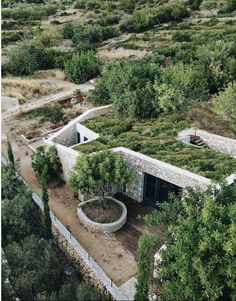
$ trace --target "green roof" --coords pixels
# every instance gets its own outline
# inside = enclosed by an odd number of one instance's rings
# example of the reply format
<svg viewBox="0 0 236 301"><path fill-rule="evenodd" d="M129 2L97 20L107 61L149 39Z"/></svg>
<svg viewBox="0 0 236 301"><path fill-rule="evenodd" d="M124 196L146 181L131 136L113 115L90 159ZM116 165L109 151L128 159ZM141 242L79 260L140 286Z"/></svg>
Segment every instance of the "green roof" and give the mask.
<svg viewBox="0 0 236 301"><path fill-rule="evenodd" d="M193 126L181 117L179 113L170 113L162 114L157 118L145 120L130 119L118 117L112 110L108 113L87 120L81 123L101 136L98 139L85 144L75 146L74 149L86 154L104 149L118 147L125 147L157 159L217 181L222 181L228 176L236 171L236 160L229 155L218 152L211 149L197 148L191 145L176 140L178 132Z"/></svg>

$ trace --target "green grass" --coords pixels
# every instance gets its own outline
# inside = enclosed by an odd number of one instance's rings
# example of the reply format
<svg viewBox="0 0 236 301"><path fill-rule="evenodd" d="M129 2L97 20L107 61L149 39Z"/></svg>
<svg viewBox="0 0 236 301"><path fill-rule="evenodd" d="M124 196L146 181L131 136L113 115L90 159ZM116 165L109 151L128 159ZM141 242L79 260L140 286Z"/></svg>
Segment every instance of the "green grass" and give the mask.
<svg viewBox="0 0 236 301"><path fill-rule="evenodd" d="M162 114L157 118L149 120L137 120L135 119L129 120L118 117L112 111L107 114L92 118L82 123L100 135L99 139L88 143L77 146L74 149L86 154L108 148L121 147L126 147L154 158L171 164L217 181L221 181L231 174L236 171L236 160L228 155L208 149L202 149L180 142L176 140L177 133L182 130L193 126L186 121L177 113Z"/></svg>

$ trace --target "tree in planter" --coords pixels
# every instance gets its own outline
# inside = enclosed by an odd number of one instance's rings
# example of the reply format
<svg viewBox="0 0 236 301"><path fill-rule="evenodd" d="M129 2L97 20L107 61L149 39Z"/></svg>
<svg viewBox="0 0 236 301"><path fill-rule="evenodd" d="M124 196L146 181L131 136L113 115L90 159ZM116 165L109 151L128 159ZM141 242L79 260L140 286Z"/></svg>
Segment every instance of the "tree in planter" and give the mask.
<svg viewBox="0 0 236 301"><path fill-rule="evenodd" d="M7 149L9 161L14 165L14 157L13 153L12 146L9 140L7 142Z"/></svg>
<svg viewBox="0 0 236 301"><path fill-rule="evenodd" d="M106 197L113 194L118 191L123 189L127 183L131 180L132 175L126 164L120 155L116 154L109 150L105 150L94 154L86 155L79 157L77 162L70 175L69 183L72 188L74 192L80 191L86 195L95 196L99 196L101 200L101 204L104 209L106 208Z"/></svg>
<svg viewBox="0 0 236 301"><path fill-rule="evenodd" d="M167 227L166 242L167 249L161 253L162 263L159 267L157 282L163 286L163 294L160 300L175 300L180 301L197 300L201 301L206 300L212 301L227 300L235 300L236 292L236 263L235 259L236 245L236 231L235 227L236 223L236 182L230 186L222 186L219 191L213 187L204 192L189 190L183 200L176 198L172 202L161 204L161 209L152 214L150 221L155 225L159 225L164 223Z"/></svg>
<svg viewBox="0 0 236 301"><path fill-rule="evenodd" d="M32 156L32 167L37 174L38 174L40 178L46 165L47 174L45 176L47 180L53 179L56 175L56 177L59 177L62 172L62 166L59 156L58 158L57 150L55 146L50 146L48 150L46 151L42 148L38 148L36 151Z"/></svg>
<svg viewBox="0 0 236 301"><path fill-rule="evenodd" d="M47 185L46 178L48 173L47 168L47 166L45 166L42 173L40 181L41 182L42 194L42 200L44 204L44 222L45 234L48 239L50 239L52 236L52 228L51 230L52 224L50 214L49 202L49 198L47 189Z"/></svg>
<svg viewBox="0 0 236 301"><path fill-rule="evenodd" d="M151 237L147 234L145 232L140 238L138 244L138 274L136 286L136 292L134 298L135 301L144 301L149 300L148 295L151 285L152 277L152 273L153 267L151 255L152 255L152 246L153 242Z"/></svg>

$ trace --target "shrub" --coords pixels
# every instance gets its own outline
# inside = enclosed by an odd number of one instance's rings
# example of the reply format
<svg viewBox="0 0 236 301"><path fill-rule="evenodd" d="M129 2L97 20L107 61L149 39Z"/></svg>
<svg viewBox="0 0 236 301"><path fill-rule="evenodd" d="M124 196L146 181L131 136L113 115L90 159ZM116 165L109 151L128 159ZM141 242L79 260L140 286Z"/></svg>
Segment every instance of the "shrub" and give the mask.
<svg viewBox="0 0 236 301"><path fill-rule="evenodd" d="M7 142L7 148L8 158L10 162L14 165L14 157L13 153L12 146L9 140Z"/></svg>
<svg viewBox="0 0 236 301"><path fill-rule="evenodd" d="M188 4L189 4L191 9L194 10L199 10L201 4L203 0L188 0Z"/></svg>
<svg viewBox="0 0 236 301"><path fill-rule="evenodd" d="M178 32L178 31L174 33L172 37L172 40L178 42L190 42L192 39L191 34L187 33Z"/></svg>
<svg viewBox="0 0 236 301"><path fill-rule="evenodd" d="M99 25L92 25L94 26L88 25L90 26L78 26L74 27L74 34L72 39L73 43L76 48L77 52L86 51L86 50L90 50L97 47L101 42L107 39L112 38L118 35L119 35L119 31L115 28L111 27L103 27Z"/></svg>
<svg viewBox="0 0 236 301"><path fill-rule="evenodd" d="M37 47L31 44L26 45L17 47L11 50L7 53L7 62L4 66L5 71L13 75L20 76L25 75L29 75L33 74L37 70L43 70L55 68L59 68L63 69L66 62L71 58L71 54L58 50L51 48Z"/></svg>
<svg viewBox="0 0 236 301"><path fill-rule="evenodd" d="M231 81L236 79L235 60L236 62L235 42L224 41L222 40L218 40L198 47L196 51L195 56L199 64L203 70L205 77L208 81L211 93L216 93Z"/></svg>
<svg viewBox="0 0 236 301"><path fill-rule="evenodd" d="M57 5L50 4L52 5L48 5L41 7L37 7L37 9L30 7L26 7L14 8L2 10L2 18L5 19L10 18L15 20L22 19L27 19L34 20L39 19L39 20L43 18L43 17L47 17L56 13L57 9Z"/></svg>
<svg viewBox="0 0 236 301"><path fill-rule="evenodd" d="M3 241L4 245L13 241L18 241L26 237L32 230L32 220L33 210L34 206L31 200L31 194L26 192L19 194L15 195L13 201L4 201L2 205L2 226L4 231L3 234Z"/></svg>
<svg viewBox="0 0 236 301"><path fill-rule="evenodd" d="M86 0L77 0L74 5L74 8L79 9L85 9L86 7Z"/></svg>
<svg viewBox="0 0 236 301"><path fill-rule="evenodd" d="M34 73L34 71L38 69L38 64L35 53L32 50L30 46L27 45L23 47L18 47L11 50L7 53L7 59L6 70L13 75L18 76L26 75L30 75Z"/></svg>
<svg viewBox="0 0 236 301"><path fill-rule="evenodd" d="M139 238L138 247L138 273L136 287L136 292L134 298L135 301L139 301L141 300L148 301L149 299L148 295L151 287L152 275L152 269L153 271L152 262L152 239L148 234L144 234Z"/></svg>
<svg viewBox="0 0 236 301"><path fill-rule="evenodd" d="M226 120L235 120L236 122L236 81L229 83L225 90L219 92L214 98L214 107L217 114L221 117Z"/></svg>
<svg viewBox="0 0 236 301"><path fill-rule="evenodd" d="M197 66L185 65L182 63L177 63L179 64L172 65L167 68L162 68L162 71L160 81L157 80L154 86L156 94L156 106L166 111L180 109L184 107L188 106L198 101L203 101L207 99L208 93L208 86L207 81L204 77L202 70Z"/></svg>
<svg viewBox="0 0 236 301"><path fill-rule="evenodd" d="M39 177L41 177L44 171L47 175L45 176L47 180L51 180L55 178L60 176L62 172L62 166L59 156L58 158L57 150L55 146L50 146L48 150L46 151L42 148L38 148L31 158L32 158L32 167ZM47 171L46 173L45 171L45 167Z"/></svg>
<svg viewBox="0 0 236 301"><path fill-rule="evenodd" d="M43 117L43 120L48 120L55 124L57 124L63 121L64 119L64 118L61 105L60 105L56 103L50 106L39 107L33 111L33 115L36 117L41 116Z"/></svg>
<svg viewBox="0 0 236 301"><path fill-rule="evenodd" d="M85 283L80 283L77 288L76 293L77 300L83 300L81 301L89 300L93 301L100 300L100 296L99 295L94 288L90 285Z"/></svg>
<svg viewBox="0 0 236 301"><path fill-rule="evenodd" d="M110 67L104 68L102 77L98 82L92 94L92 100L96 103L103 104L114 103L117 112L122 115L133 117L147 118L156 115L156 112L153 101L154 97L154 92L153 85L155 76L159 76L159 67L156 65L143 60L144 61L131 61L113 64Z"/></svg>
<svg viewBox="0 0 236 301"><path fill-rule="evenodd" d="M13 199L15 195L20 194L27 190L25 185L24 184L19 178L16 173L16 171L13 165L11 164L9 164L5 166L2 166L1 184L1 191L2 199L6 199L11 200Z"/></svg>
<svg viewBox="0 0 236 301"><path fill-rule="evenodd" d="M74 82L78 84L85 82L97 76L100 72L100 60L96 58L95 53L91 51L87 51L89 52L82 52L82 53L78 55L74 55L71 59L71 60L66 63L66 68L65 70L70 79Z"/></svg>
<svg viewBox="0 0 236 301"><path fill-rule="evenodd" d="M74 28L72 23L70 22L66 23L63 27L63 32L62 32L64 40L65 39L72 39L74 34Z"/></svg>
<svg viewBox="0 0 236 301"><path fill-rule="evenodd" d="M217 7L217 1L215 0L203 0L200 6L200 8L212 9Z"/></svg>
<svg viewBox="0 0 236 301"><path fill-rule="evenodd" d="M159 224L160 219L165 223L167 230L167 234L165 238L167 248L161 254L162 261L158 268L157 287L164 287L160 300L181 300L185 301L192 300L234 300L235 290L236 269L232 262L234 262L234 254L235 240L233 235L235 226L235 203L236 187L235 183L229 186L221 185L220 189L213 187L203 192L196 190L188 190L183 199L177 198L170 203L163 203L152 217L153 224Z"/></svg>

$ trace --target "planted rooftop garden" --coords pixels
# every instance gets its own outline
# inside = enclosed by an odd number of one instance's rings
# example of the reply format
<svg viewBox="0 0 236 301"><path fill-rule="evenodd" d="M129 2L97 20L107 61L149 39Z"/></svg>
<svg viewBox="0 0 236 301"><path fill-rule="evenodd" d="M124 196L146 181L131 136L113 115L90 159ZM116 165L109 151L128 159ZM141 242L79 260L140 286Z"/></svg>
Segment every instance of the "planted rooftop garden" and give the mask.
<svg viewBox="0 0 236 301"><path fill-rule="evenodd" d="M182 117L180 113L162 113L156 118L145 120L126 118L118 116L112 109L108 114L95 117L85 121L83 125L101 135L98 139L85 144L75 146L74 149L86 154L104 149L118 147L126 147L151 157L193 172L216 181L221 181L231 174L236 171L236 160L230 156L210 149L205 149L197 148L191 145L185 144L176 140L179 131L186 129L194 125L192 125Z"/></svg>

